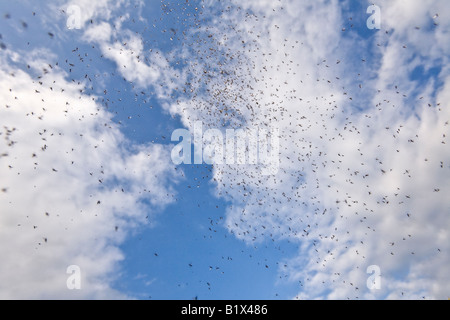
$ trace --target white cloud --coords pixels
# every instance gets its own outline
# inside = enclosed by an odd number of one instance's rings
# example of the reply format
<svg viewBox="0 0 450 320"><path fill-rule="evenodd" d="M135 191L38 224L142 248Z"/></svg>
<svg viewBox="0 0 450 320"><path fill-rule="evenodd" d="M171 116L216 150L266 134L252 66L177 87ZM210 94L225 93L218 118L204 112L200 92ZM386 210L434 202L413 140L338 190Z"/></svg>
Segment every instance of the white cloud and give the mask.
<svg viewBox="0 0 450 320"><path fill-rule="evenodd" d="M99 17L100 22L93 22L85 27L83 35L83 39L88 42L98 44L104 57L116 63L118 70L124 78L141 88L153 87L161 100L168 97L175 88L179 87L183 80L181 73L170 67L168 61L160 51L155 48L145 49L143 38L138 34L128 29L122 27L123 21L130 17L125 8L125 3L119 2L105 13L101 10L94 12ZM124 9L124 12L118 17L112 17L111 10ZM103 8L104 7L110 8L109 5L104 5L104 1L99 1L95 7ZM135 18L140 21L145 21L139 12L139 17Z"/></svg>
<svg viewBox="0 0 450 320"><path fill-rule="evenodd" d="M1 55L0 82L0 190L0 237L2 262L0 266L0 298L5 299L17 298L22 299L48 298L52 299L103 298L123 298L123 294L114 290L111 286L117 277L119 262L125 258L118 247L130 230L153 221L154 214L173 200L171 184L177 179L170 161L170 151L159 145L132 146L111 120L112 116L94 101L92 97L79 93L83 86L65 80L66 75L56 67L37 81L17 67L8 66L7 56L10 52ZM79 265L82 273L82 291L69 291L66 286L67 275L66 270L69 265ZM30 54L41 57L41 64L46 62L38 51ZM36 61L36 70L42 70ZM23 55L24 60L29 56Z"/></svg>
<svg viewBox="0 0 450 320"><path fill-rule="evenodd" d="M112 30L111 25L105 22L93 26L86 30L84 34L85 39L90 42L109 42L112 34Z"/></svg>

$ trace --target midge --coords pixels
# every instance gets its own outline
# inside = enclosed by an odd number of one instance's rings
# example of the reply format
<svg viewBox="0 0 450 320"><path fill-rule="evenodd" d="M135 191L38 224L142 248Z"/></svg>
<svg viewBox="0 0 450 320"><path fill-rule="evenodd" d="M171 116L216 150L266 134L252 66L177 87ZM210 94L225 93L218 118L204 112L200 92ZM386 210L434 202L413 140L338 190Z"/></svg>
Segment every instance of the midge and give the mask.
<svg viewBox="0 0 450 320"><path fill-rule="evenodd" d="M280 147L279 136L279 129L274 127L269 127L269 130L262 128L253 128L246 131L242 129L235 130L231 129L226 130L225 137L223 132L217 129L209 129L203 133L203 123L199 121L194 124L193 136L187 129L178 129L174 131L171 138L172 142L181 142L173 148L171 156L173 163L177 165L184 164L196 164L221 165L225 164L230 165L261 165L263 175L276 175L279 169L279 151ZM192 155L192 143L194 146L194 155Z"/></svg>

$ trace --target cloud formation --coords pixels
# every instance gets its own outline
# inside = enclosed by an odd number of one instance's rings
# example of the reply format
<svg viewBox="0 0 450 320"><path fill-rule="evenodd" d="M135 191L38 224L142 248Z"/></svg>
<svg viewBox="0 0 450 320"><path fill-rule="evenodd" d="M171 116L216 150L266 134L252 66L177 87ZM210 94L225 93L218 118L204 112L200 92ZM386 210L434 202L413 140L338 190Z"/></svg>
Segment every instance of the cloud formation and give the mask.
<svg viewBox="0 0 450 320"><path fill-rule="evenodd" d="M285 0L279 2L250 0L243 3L232 2L219 9L206 7L204 14L210 9L211 24L197 26L185 39L185 47L177 53L189 63L184 72L176 71L162 54L144 47L143 39L122 26L119 19L114 20L107 1L98 1L98 10L83 17L84 24L94 15L99 18L84 29L84 41L98 44L104 56L115 62L122 76L140 87L154 87L169 112L179 116L187 127L200 120L209 128L233 127L240 128L278 125L281 129L280 170L276 176L264 177L255 166L214 166L217 196L230 201L225 226L237 237L250 243L271 240L289 239L299 245L298 256L286 259L279 271L284 277L299 284L298 298L366 298L446 298L450 288L450 279L446 271L449 260L448 234L450 202L443 196L449 193L450 155L448 147L450 98L449 45L448 41L450 6L442 1L380 1L383 29L370 36L364 35L365 20L347 16L349 2L335 1L304 2ZM122 175L128 171L116 169L143 163L148 151L136 150L134 154L106 167L101 156L95 164L82 162L84 167L99 172L98 163L114 177L140 189L156 180L141 182L139 173ZM87 151L102 138L115 148L124 141L114 129L98 132L98 118L110 125L105 114L90 101L91 111L83 114L83 128L94 135L85 145ZM378 264L382 273L381 290L368 290L366 267ZM83 212L93 212L102 194L116 194L98 186L90 191L94 202L84 203L86 193L81 198ZM51 178L66 172L77 178L65 165L50 162ZM103 256L106 266L112 267L121 257L114 248ZM187 95L170 104L167 99L176 89ZM121 205L111 200L105 212L117 212ZM12 138L20 133L9 126L3 136ZM76 105L77 88L72 88L72 105ZM107 231L94 234L105 234L103 243L111 243ZM107 223L99 223L98 229L115 227ZM65 118L50 116L58 123L64 124ZM42 90L30 85L29 95ZM11 158L9 154L0 159L3 163ZM122 201L135 201L124 194ZM11 176L25 171L7 171ZM166 168L162 163L157 167L163 173ZM62 190L56 181L49 185ZM15 79L28 77L18 72ZM11 196L9 188L1 197ZM162 195L167 191L163 188L155 194ZM36 242L45 235L37 233ZM11 220L10 225L25 223Z"/></svg>
<svg viewBox="0 0 450 320"><path fill-rule="evenodd" d="M200 120L219 129L227 120L233 126L261 126L277 124L283 131L280 151L281 167L277 176L263 178L253 166L215 166L216 193L233 204L228 210L226 225L234 235L249 242L285 239L298 242L300 248L298 256L286 262L279 273L300 284L298 298L328 298L335 299L358 298L424 298L446 299L449 290L450 278L445 271L449 262L448 236L450 203L444 195L449 193L450 157L448 146L450 111L448 96L450 85L448 41L441 41L449 31L449 6L438 1L428 1L425 11L423 2L387 1L382 3L383 30L368 39L351 30L366 26L349 27L344 4L337 1L316 1L312 4L289 1L274 2L248 1L224 10L222 16L214 20L215 25L203 27L203 45L191 44L192 55L201 54L203 62L192 62L188 73L193 76L192 97L172 105L171 112L181 115L187 127ZM366 268L378 264L382 272L382 290L368 290ZM413 72L423 71L421 79L414 79ZM439 12L439 21L432 17Z"/></svg>
<svg viewBox="0 0 450 320"><path fill-rule="evenodd" d="M154 214L173 201L172 183L177 180L174 169L169 161L171 151L160 145L131 145L112 121L112 116L96 103L95 97L83 94L84 84L66 81L67 75L56 66L49 67L50 53L40 50L32 53L19 55L13 52L2 53L0 75L0 168L0 212L0 241L4 244L0 248L2 259L0 266L0 299L74 299L125 298L124 294L113 289L114 282L119 276L119 262L125 258L117 246L122 243L129 231L152 222ZM77 265L81 268L82 280L82 291L69 291L66 285L66 268L71 265ZM28 73L15 66L34 56L32 68ZM34 72L43 76L38 79L33 76ZM17 61L11 63L11 57Z"/></svg>

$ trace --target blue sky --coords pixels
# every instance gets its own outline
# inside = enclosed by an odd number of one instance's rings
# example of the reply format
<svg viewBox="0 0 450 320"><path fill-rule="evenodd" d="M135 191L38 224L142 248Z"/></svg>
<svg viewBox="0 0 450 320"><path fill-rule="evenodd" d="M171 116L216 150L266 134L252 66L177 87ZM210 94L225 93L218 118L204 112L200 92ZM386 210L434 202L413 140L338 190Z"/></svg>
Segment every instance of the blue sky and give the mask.
<svg viewBox="0 0 450 320"><path fill-rule="evenodd" d="M381 30L370 30L366 27L368 1L251 1L241 4L231 1L112 1L108 0L22 1L0 3L1 67L0 125L5 129L0 149L0 184L1 240L12 239L11 245L2 247L0 298L135 299L385 299L446 299L450 283L447 273L450 202L445 198L450 172L448 94L450 86L449 58L450 6L444 1L380 1ZM261 176L260 168L249 165L173 165L170 155L172 131L191 127L200 120L207 128L228 129L274 125L281 129L278 174ZM79 264L82 275L82 290L67 290L65 268ZM366 288L367 266L378 265L382 271L382 286L378 291ZM67 29L70 5L80 8L80 29ZM43 275L35 280L33 269Z"/></svg>

